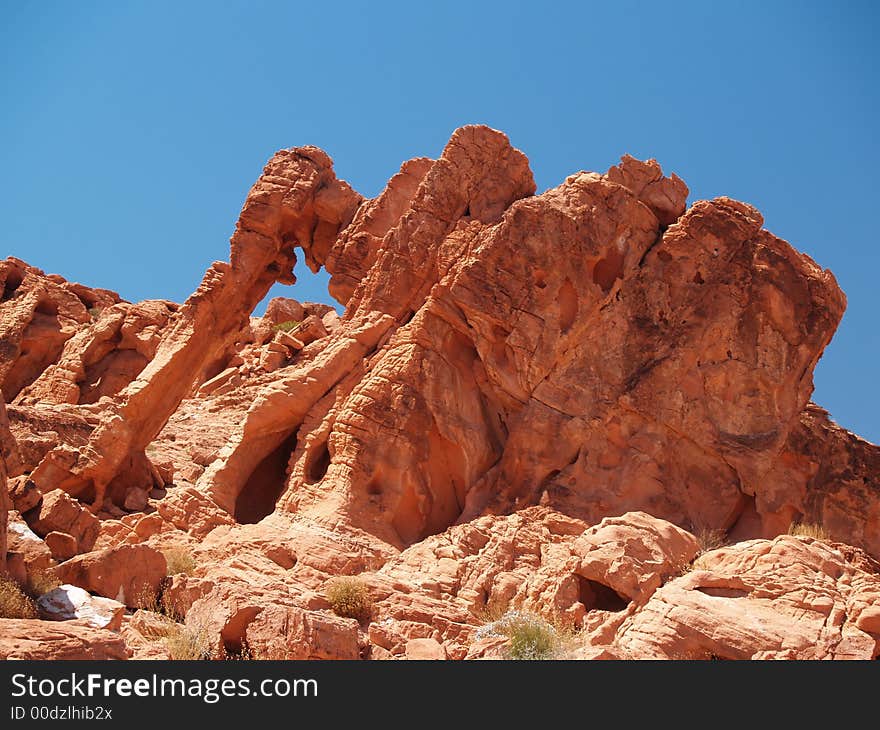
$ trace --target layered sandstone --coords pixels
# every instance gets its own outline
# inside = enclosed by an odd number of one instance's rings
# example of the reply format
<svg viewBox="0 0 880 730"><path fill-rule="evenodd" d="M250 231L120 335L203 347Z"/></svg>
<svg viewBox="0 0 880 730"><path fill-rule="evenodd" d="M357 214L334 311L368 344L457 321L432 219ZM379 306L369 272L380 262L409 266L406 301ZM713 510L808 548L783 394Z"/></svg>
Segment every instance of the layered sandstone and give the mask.
<svg viewBox="0 0 880 730"><path fill-rule="evenodd" d="M10 572L25 583L41 571L131 609L172 602L173 621L143 610L123 620L122 636L137 657L169 657L156 635L185 630L208 636L206 652L281 658L457 658L498 656L501 639L479 633L488 616L510 608L544 615L581 633L571 657L870 658L878 653L880 525L880 448L838 427L811 399L813 370L842 316L846 301L832 274L766 230L756 208L724 197L687 205L688 187L655 163L626 156L605 174L579 172L538 195L527 158L494 129L457 129L439 158L406 161L377 198L367 201L335 176L328 155L309 146L276 153L249 193L232 237L229 262L215 263L183 306L157 300L133 304L8 259L0 264L0 380L9 418L0 401L1 477L16 476L0 493L0 563L10 552ZM346 310L276 298L261 319L250 315L275 282L293 283L297 247L312 270L327 268L331 293ZM326 590L338 575L358 575L372 599L372 614L358 619L334 615ZM826 540L786 535L796 522L820 525ZM4 548L6 512L14 507L15 549ZM189 568L175 572L168 554L190 554ZM730 546L705 553L707 534ZM761 616L762 631L748 630L753 616Z"/></svg>

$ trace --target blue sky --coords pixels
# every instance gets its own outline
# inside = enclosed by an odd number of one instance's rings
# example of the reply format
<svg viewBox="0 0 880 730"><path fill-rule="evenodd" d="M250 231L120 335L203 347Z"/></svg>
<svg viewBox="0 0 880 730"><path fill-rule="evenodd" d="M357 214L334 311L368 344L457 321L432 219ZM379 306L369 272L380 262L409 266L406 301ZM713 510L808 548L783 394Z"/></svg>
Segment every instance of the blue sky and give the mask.
<svg viewBox="0 0 880 730"><path fill-rule="evenodd" d="M878 149L878 11L872 2L558 2L331 3L257 2L0 2L0 256L14 255L76 281L115 289L129 300L158 297L181 301L195 288L209 262L228 256L228 239L246 192L276 148L315 143L331 153L338 173L365 195L376 195L405 158L438 155L454 127L483 122L504 131L529 156L540 190L555 185L574 170L605 170L624 153L655 158L688 182L692 200L726 194L760 207L768 228L834 271L850 302L845 320L817 370L815 398L842 424L880 443L880 394L877 387L880 244L876 228ZM302 264L293 295L306 300L327 300L324 278L310 276Z"/></svg>

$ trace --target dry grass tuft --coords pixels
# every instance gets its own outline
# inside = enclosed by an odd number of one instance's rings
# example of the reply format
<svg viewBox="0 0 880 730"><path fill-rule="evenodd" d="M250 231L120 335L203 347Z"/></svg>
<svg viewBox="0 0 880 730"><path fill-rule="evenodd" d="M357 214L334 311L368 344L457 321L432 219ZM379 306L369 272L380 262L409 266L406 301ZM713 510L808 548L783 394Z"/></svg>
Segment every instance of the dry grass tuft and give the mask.
<svg viewBox="0 0 880 730"><path fill-rule="evenodd" d="M191 625L175 624L169 631L166 638L166 643L171 659L180 661L195 660L208 660L212 658L213 650L210 633L202 625Z"/></svg>
<svg viewBox="0 0 880 730"><path fill-rule="evenodd" d="M793 523L789 528L788 534L794 536L802 536L822 540L829 540L830 537L826 530L820 525L815 523Z"/></svg>
<svg viewBox="0 0 880 730"><path fill-rule="evenodd" d="M360 621L368 620L372 611L372 603L367 585L359 578L351 576L334 578L329 584L325 596L335 614L342 617L354 618Z"/></svg>
<svg viewBox="0 0 880 730"><path fill-rule="evenodd" d="M52 571L44 570L42 571L37 571L28 576L26 588L27 593L33 598L37 598L61 586L61 582Z"/></svg>
<svg viewBox="0 0 880 730"><path fill-rule="evenodd" d="M31 597L14 581L7 578L0 578L0 618L17 619L33 619L38 617L36 605Z"/></svg>
<svg viewBox="0 0 880 730"><path fill-rule="evenodd" d="M698 555L702 555L725 546L727 543L726 533L722 530L704 528L699 530L695 536L699 544L700 548Z"/></svg>
<svg viewBox="0 0 880 730"><path fill-rule="evenodd" d="M167 565L167 575L171 576L179 574L188 575L192 574L196 567L196 562L191 551L186 547L180 546L178 547L173 547L163 550Z"/></svg>

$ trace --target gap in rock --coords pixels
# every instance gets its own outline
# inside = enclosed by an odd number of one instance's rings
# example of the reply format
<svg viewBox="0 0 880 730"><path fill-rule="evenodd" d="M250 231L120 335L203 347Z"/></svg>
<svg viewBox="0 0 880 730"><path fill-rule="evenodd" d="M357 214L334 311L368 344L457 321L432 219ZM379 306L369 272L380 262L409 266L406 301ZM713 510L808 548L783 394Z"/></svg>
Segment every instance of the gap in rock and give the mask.
<svg viewBox="0 0 880 730"><path fill-rule="evenodd" d="M58 314L58 307L56 303L47 299L43 299L38 302L34 312L50 317L56 317Z"/></svg>
<svg viewBox="0 0 880 730"><path fill-rule="evenodd" d="M280 445L260 462L250 476L236 499L233 516L239 524L255 524L273 512L279 498L284 490L287 479L287 468L291 455L296 447L297 432L294 432Z"/></svg>
<svg viewBox="0 0 880 730"><path fill-rule="evenodd" d="M587 611L598 610L617 612L625 610L629 604L629 599L619 594L612 588L597 581L577 575L579 594L579 601L583 604Z"/></svg>
<svg viewBox="0 0 880 730"><path fill-rule="evenodd" d="M312 273L302 261L302 253L295 270L297 280L295 284L291 285L276 283L253 311L252 316L257 317L263 316L270 301L276 297L293 298L301 303L310 302L322 303L332 306L341 315L345 309L330 294L328 288L330 277L329 273L322 268L318 273Z"/></svg>
<svg viewBox="0 0 880 730"><path fill-rule="evenodd" d="M23 274L18 269L12 268L7 273L2 299L4 301L11 299L15 292L21 285L23 282Z"/></svg>
<svg viewBox="0 0 880 730"><path fill-rule="evenodd" d="M310 484L316 484L322 480L328 471L331 461L328 444L326 438L319 446L314 449L309 457L306 468L306 481Z"/></svg>

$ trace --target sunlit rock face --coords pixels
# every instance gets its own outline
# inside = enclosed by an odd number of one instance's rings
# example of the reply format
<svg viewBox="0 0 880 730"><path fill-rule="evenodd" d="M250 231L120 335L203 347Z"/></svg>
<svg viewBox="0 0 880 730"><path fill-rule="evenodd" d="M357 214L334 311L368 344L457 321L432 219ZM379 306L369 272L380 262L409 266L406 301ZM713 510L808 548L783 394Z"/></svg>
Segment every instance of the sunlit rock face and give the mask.
<svg viewBox="0 0 880 730"><path fill-rule="evenodd" d="M489 612L511 609L545 615L580 631L570 657L870 658L877 654L880 538L880 449L837 426L811 399L813 370L842 317L846 302L831 273L766 230L755 207L727 198L687 203L688 186L656 163L626 156L605 174L580 172L538 195L527 158L496 130L474 126L457 129L439 158L406 161L379 196L368 201L335 176L329 155L311 146L281 151L272 158L248 195L232 235L229 261L213 263L188 301L126 303L113 293L72 283L11 258L0 263L0 356L1 524L8 514L40 544L8 550L0 528L0 567L24 583L40 571L142 611L121 621L126 653L155 659L172 655L155 633L206 628L208 654L255 652L269 658L453 658L503 656L503 638L477 631ZM345 310L278 297L260 318L251 315L274 283L293 283L298 251L310 269L330 272L329 292ZM334 577L355 574L373 602L370 616L340 617L326 594ZM174 601L176 625L160 627L148 610L159 600ZM148 557L128 576L122 559L138 545ZM92 655L121 653L102 631ZM746 619L759 612L765 632L749 632ZM33 642L12 638L13 652L35 652ZM152 599L121 589L139 582L149 587ZM787 535L798 524L812 527L813 538Z"/></svg>

